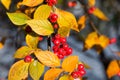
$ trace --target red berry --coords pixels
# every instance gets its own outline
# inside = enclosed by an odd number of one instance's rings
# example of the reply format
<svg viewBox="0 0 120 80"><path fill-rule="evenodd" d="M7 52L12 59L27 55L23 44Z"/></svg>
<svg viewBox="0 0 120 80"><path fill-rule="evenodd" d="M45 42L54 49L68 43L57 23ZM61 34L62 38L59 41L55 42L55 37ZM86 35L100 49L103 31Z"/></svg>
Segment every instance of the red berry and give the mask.
<svg viewBox="0 0 120 80"><path fill-rule="evenodd" d="M78 71L73 71L75 72L72 72L71 76L74 78L78 78L79 76Z"/></svg>
<svg viewBox="0 0 120 80"><path fill-rule="evenodd" d="M61 54L65 51L64 50L63 48L59 48L58 50L59 54Z"/></svg>
<svg viewBox="0 0 120 80"><path fill-rule="evenodd" d="M52 37L52 42L54 42L55 38L56 37Z"/></svg>
<svg viewBox="0 0 120 80"><path fill-rule="evenodd" d="M31 26L30 28L28 25L25 29L26 32L28 33L32 32Z"/></svg>
<svg viewBox="0 0 120 80"><path fill-rule="evenodd" d="M50 22L55 23L57 21L58 15L54 13L51 13L49 17L50 21Z"/></svg>
<svg viewBox="0 0 120 80"><path fill-rule="evenodd" d="M24 61L27 62L31 62L32 61L32 57L30 55L26 55L28 56L25 56Z"/></svg>
<svg viewBox="0 0 120 80"><path fill-rule="evenodd" d="M89 7L88 13L91 14L93 13L96 8L94 6L90 8Z"/></svg>
<svg viewBox="0 0 120 80"><path fill-rule="evenodd" d="M117 38L113 38L109 40L109 44L117 43L116 42L117 40L115 39Z"/></svg>
<svg viewBox="0 0 120 80"><path fill-rule="evenodd" d="M56 39L60 39L61 38L59 34L56 34L55 37Z"/></svg>
<svg viewBox="0 0 120 80"><path fill-rule="evenodd" d="M62 43L66 43L66 38L60 38L60 42Z"/></svg>
<svg viewBox="0 0 120 80"><path fill-rule="evenodd" d="M55 39L53 43L58 46L59 44L60 46L60 40L56 39Z"/></svg>
<svg viewBox="0 0 120 80"><path fill-rule="evenodd" d="M77 3L75 2L77 1L69 1L68 3L68 7L75 7Z"/></svg>
<svg viewBox="0 0 120 80"><path fill-rule="evenodd" d="M54 24L53 28L56 29L58 29L58 24Z"/></svg>
<svg viewBox="0 0 120 80"><path fill-rule="evenodd" d="M117 74L120 78L120 70Z"/></svg>
<svg viewBox="0 0 120 80"><path fill-rule="evenodd" d="M66 51L67 56L68 55L72 54L72 48L68 48Z"/></svg>
<svg viewBox="0 0 120 80"><path fill-rule="evenodd" d="M78 67L78 69L79 71L84 69L84 65L83 64L79 64Z"/></svg>
<svg viewBox="0 0 120 80"><path fill-rule="evenodd" d="M63 49L66 50L69 48L68 44L63 44Z"/></svg>
<svg viewBox="0 0 120 80"><path fill-rule="evenodd" d="M57 55L59 59L63 59L64 57L64 55L60 54L58 55Z"/></svg>
<svg viewBox="0 0 120 80"><path fill-rule="evenodd" d="M53 6L53 5L57 4L57 0L46 0L46 2L47 2L49 6Z"/></svg>
<svg viewBox="0 0 120 80"><path fill-rule="evenodd" d="M38 40L39 38L39 41L41 41L43 40L43 36L39 36Z"/></svg>
<svg viewBox="0 0 120 80"><path fill-rule="evenodd" d="M86 71L84 70L80 70L79 73L80 78L81 77L85 75L86 73Z"/></svg>
<svg viewBox="0 0 120 80"><path fill-rule="evenodd" d="M53 46L53 51L56 52L57 52L59 47L57 46Z"/></svg>
<svg viewBox="0 0 120 80"><path fill-rule="evenodd" d="M56 52L53 53L56 54L58 57L59 54L60 53L56 51Z"/></svg>

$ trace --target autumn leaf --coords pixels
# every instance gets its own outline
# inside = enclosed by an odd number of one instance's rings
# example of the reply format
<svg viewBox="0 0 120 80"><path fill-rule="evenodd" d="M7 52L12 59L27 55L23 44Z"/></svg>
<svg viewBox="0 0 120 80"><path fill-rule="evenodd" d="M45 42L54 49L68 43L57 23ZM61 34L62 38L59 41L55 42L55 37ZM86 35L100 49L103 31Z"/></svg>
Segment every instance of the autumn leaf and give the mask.
<svg viewBox="0 0 120 80"><path fill-rule="evenodd" d="M9 9L11 4L11 0L1 0L1 2L8 11Z"/></svg>
<svg viewBox="0 0 120 80"><path fill-rule="evenodd" d="M97 0L88 0L88 4L90 8L91 7L95 5L96 1Z"/></svg>
<svg viewBox="0 0 120 80"><path fill-rule="evenodd" d="M68 27L60 27L58 30L58 35L59 33L61 37L64 37L69 36L70 30L70 28Z"/></svg>
<svg viewBox="0 0 120 80"><path fill-rule="evenodd" d="M79 30L81 30L85 28L85 24L87 19L86 15L84 15L80 17L78 21Z"/></svg>
<svg viewBox="0 0 120 80"><path fill-rule="evenodd" d="M33 31L40 35L47 36L45 35L50 35L54 32L53 28L51 24L48 20L36 20L32 19L34 20L28 20L26 23L31 27Z"/></svg>
<svg viewBox="0 0 120 80"><path fill-rule="evenodd" d="M33 80L39 80L39 78L40 78L44 71L44 65L39 62L36 60L35 60L30 64L29 69L30 76L31 76Z"/></svg>
<svg viewBox="0 0 120 80"><path fill-rule="evenodd" d="M51 68L53 69L50 69L46 72L44 76L44 80L54 80L60 75L63 70L61 69L55 68Z"/></svg>
<svg viewBox="0 0 120 80"><path fill-rule="evenodd" d="M94 15L100 19L104 21L108 21L109 20L105 14L98 8L97 8L93 11L93 15Z"/></svg>
<svg viewBox="0 0 120 80"><path fill-rule="evenodd" d="M12 22L13 24L18 25L22 25L26 24L26 21L30 19L28 16L23 13L19 13L18 12L14 13L7 13L7 14L9 18Z"/></svg>
<svg viewBox="0 0 120 80"><path fill-rule="evenodd" d="M62 69L63 67L64 71L69 72L75 71L73 70L77 67L75 66L79 63L78 60L79 62L78 56L70 56L66 58L65 58L63 62L62 63Z"/></svg>
<svg viewBox="0 0 120 80"><path fill-rule="evenodd" d="M43 63L43 64L47 66L52 67L60 66L60 61L57 56L53 53L49 51L45 51L37 50L35 53L35 55L38 59L39 61Z"/></svg>
<svg viewBox="0 0 120 80"><path fill-rule="evenodd" d="M37 35L33 33L29 34L27 34L26 37L26 41L27 45L31 48L36 49L38 45L39 39L38 40L38 35Z"/></svg>
<svg viewBox="0 0 120 80"><path fill-rule="evenodd" d="M23 46L17 50L14 54L14 58L23 58L28 55L32 54L34 51L33 49L27 46Z"/></svg>
<svg viewBox="0 0 120 80"><path fill-rule="evenodd" d="M112 60L114 61L111 61L108 67L106 72L107 72L108 77L110 78L116 75L120 70L119 66L117 62L117 60Z"/></svg>
<svg viewBox="0 0 120 80"><path fill-rule="evenodd" d="M68 75L63 75L62 78L61 76L59 80L73 80L75 79Z"/></svg>
<svg viewBox="0 0 120 80"><path fill-rule="evenodd" d="M72 29L76 31L79 31L77 22L75 16L71 13L63 10L57 9L56 12L58 15L58 20L57 21L60 27L70 27L68 28Z"/></svg>
<svg viewBox="0 0 120 80"><path fill-rule="evenodd" d="M24 0L18 4L21 5L25 5L31 7L37 6L38 5L42 3L43 3L44 0Z"/></svg>
<svg viewBox="0 0 120 80"><path fill-rule="evenodd" d="M39 19L37 20L42 19L47 19L49 17L51 10L52 10L50 6L46 5L43 5L39 6L36 10L34 14L34 19Z"/></svg>
<svg viewBox="0 0 120 80"><path fill-rule="evenodd" d="M8 77L8 80L17 80L15 79L20 80L27 78L28 76L28 68L30 63L25 63L24 60L21 60L12 65L12 67L10 69Z"/></svg>
<svg viewBox="0 0 120 80"><path fill-rule="evenodd" d="M0 43L0 48L1 50L4 46L4 45L1 41Z"/></svg>

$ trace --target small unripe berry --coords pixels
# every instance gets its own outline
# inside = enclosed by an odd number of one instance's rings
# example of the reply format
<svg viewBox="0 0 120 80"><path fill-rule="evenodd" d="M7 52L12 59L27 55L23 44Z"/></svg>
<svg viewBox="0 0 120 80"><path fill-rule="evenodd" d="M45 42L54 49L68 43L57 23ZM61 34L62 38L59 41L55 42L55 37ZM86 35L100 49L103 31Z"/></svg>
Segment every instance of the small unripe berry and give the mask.
<svg viewBox="0 0 120 80"><path fill-rule="evenodd" d="M31 62L32 61L32 57L30 55L26 55L28 56L25 56L24 61L27 62Z"/></svg>
<svg viewBox="0 0 120 80"><path fill-rule="evenodd" d="M113 38L109 40L109 44L117 43L116 42L117 40L115 39L117 38Z"/></svg>

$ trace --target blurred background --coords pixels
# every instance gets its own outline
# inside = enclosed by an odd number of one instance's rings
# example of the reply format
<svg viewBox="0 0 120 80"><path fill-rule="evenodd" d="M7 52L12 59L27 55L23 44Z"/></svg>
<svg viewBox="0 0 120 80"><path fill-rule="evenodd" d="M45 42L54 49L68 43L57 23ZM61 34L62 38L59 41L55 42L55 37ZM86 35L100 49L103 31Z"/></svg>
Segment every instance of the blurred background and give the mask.
<svg viewBox="0 0 120 80"><path fill-rule="evenodd" d="M82 41L90 32L94 31L90 26L88 23L88 20L86 23L86 27L81 32L77 33L73 31L71 31L71 34L69 38L67 38L68 42L68 43L73 49L73 55L78 55L81 61L85 62L87 64L92 68L88 70L87 69L87 74L85 75L87 78L86 80L120 80L120 78L119 76L115 76L110 79L108 79L107 75L106 74L106 70L110 61L114 59L120 60L120 58L118 54L116 55L111 51L120 52L120 0L96 0L96 4L95 6L101 9L106 15L110 20L108 21L102 21L97 18L94 16L92 16L92 19L96 27L99 31L100 32L110 38L115 38L117 39L117 43L110 45L99 54L95 51L97 50L91 49L86 51L82 51L84 42ZM0 42L1 40L4 44L3 48L1 49L0 50L0 80L7 80L8 70L9 72L10 66L14 63L15 59L13 57L14 52L20 47L23 45L25 45L25 32L14 25L11 22L8 18L6 14L6 12L13 12L16 10L15 5L19 0L12 0L12 3L9 11L5 9L5 8L0 2ZM56 6L58 7L71 12L76 16L76 20L77 19L85 13L81 3L79 2L82 1L87 2L87 0L58 0L59 4ZM45 38L39 45L40 48L46 49L47 44ZM76 1L76 5L72 7L68 6L68 3L71 1Z"/></svg>

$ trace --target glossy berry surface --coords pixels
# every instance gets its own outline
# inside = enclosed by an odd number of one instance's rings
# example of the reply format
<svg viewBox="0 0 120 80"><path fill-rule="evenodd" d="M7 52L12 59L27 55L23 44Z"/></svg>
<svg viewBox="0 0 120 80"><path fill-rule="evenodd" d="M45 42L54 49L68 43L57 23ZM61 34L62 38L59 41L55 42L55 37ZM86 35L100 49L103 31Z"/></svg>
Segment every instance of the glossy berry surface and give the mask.
<svg viewBox="0 0 120 80"><path fill-rule="evenodd" d="M78 71L73 71L75 72L72 72L71 76L74 78L78 78L79 76L79 75Z"/></svg>
<svg viewBox="0 0 120 80"><path fill-rule="evenodd" d="M53 43L56 45L60 45L60 40L56 39L56 41L55 39Z"/></svg>
<svg viewBox="0 0 120 80"><path fill-rule="evenodd" d="M66 43L66 38L60 38L60 42L62 43Z"/></svg>
<svg viewBox="0 0 120 80"><path fill-rule="evenodd" d="M93 13L96 8L97 7L92 6L94 7L89 8L88 11L89 14L93 14Z"/></svg>
<svg viewBox="0 0 120 80"><path fill-rule="evenodd" d="M68 44L63 44L63 46L62 46L64 50L67 50L69 48Z"/></svg>
<svg viewBox="0 0 120 80"><path fill-rule="evenodd" d="M51 13L49 17L50 22L55 23L57 21L58 17L58 15L54 13Z"/></svg>
<svg viewBox="0 0 120 80"><path fill-rule="evenodd" d="M57 4L57 0L46 0L45 3L46 1L49 6L53 6L53 5Z"/></svg>
<svg viewBox="0 0 120 80"><path fill-rule="evenodd" d="M31 62L32 61L32 57L30 55L26 55L28 56L25 56L24 61L27 62Z"/></svg>
<svg viewBox="0 0 120 80"><path fill-rule="evenodd" d="M116 43L117 39L116 38L112 38L109 40L109 44L113 44Z"/></svg>
<svg viewBox="0 0 120 80"><path fill-rule="evenodd" d="M72 48L68 48L66 51L68 56L69 55L72 54Z"/></svg>
<svg viewBox="0 0 120 80"><path fill-rule="evenodd" d="M84 70L80 70L79 72L79 76L81 76L81 77L86 74L86 71Z"/></svg>
<svg viewBox="0 0 120 80"><path fill-rule="evenodd" d="M84 65L83 64L79 64L78 67L78 69L79 71L84 69Z"/></svg>
<svg viewBox="0 0 120 80"><path fill-rule="evenodd" d="M64 55L60 54L58 56L59 59L63 59L64 57Z"/></svg>

